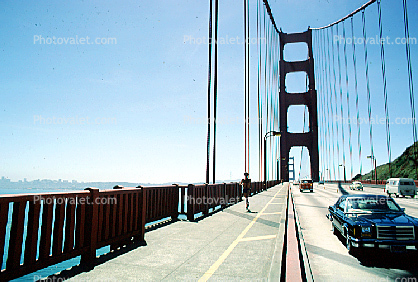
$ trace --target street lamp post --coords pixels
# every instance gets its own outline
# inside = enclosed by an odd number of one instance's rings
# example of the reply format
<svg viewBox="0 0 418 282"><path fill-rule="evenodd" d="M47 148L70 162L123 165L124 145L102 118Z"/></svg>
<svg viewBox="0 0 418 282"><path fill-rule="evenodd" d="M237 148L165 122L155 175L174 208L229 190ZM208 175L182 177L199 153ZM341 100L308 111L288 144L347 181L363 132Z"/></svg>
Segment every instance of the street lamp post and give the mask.
<svg viewBox="0 0 418 282"><path fill-rule="evenodd" d="M331 177L329 173L330 173L330 170L328 169L325 170L328 172L329 175L329 179L330 181ZM324 181L325 183L325 178Z"/></svg>
<svg viewBox="0 0 418 282"><path fill-rule="evenodd" d="M267 180L267 172L266 174L267 166L267 162L266 158L267 154L267 137L274 136L281 136L281 133L276 131L270 131L266 133L264 137L264 184L266 184ZM271 134L270 136L268 135Z"/></svg>
<svg viewBox="0 0 418 282"><path fill-rule="evenodd" d="M343 166L344 174L344 182L346 182L346 171L345 164L341 164L338 166Z"/></svg>
<svg viewBox="0 0 418 282"><path fill-rule="evenodd" d="M370 158L373 163L374 160L374 164L375 176L374 174L375 178L375 184L377 184L377 162L375 157L373 156L375 155L369 155L371 156L367 156L367 158Z"/></svg>

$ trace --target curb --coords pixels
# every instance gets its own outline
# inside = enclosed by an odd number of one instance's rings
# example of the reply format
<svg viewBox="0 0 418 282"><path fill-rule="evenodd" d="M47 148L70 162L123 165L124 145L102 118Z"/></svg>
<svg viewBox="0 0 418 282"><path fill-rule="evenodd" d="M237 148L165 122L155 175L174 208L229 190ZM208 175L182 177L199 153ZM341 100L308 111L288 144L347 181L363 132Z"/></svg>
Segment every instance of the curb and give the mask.
<svg viewBox="0 0 418 282"><path fill-rule="evenodd" d="M303 238L303 234L301 230L299 219L295 206L293 204L295 220L297 237L299 245L299 255L301 260L302 276L303 281L307 281L310 282L314 281L312 271L310 266L309 259L305 245L304 239ZM293 193L289 192L291 193L290 199L294 204L293 197Z"/></svg>
<svg viewBox="0 0 418 282"><path fill-rule="evenodd" d="M281 281L282 271L283 253L285 249L285 236L287 221L288 203L289 191L288 189L285 198L285 204L281 214L280 224L278 232L276 238L274 254L273 255L268 278L268 281ZM286 185L285 183L281 185ZM288 185L287 189L290 187Z"/></svg>

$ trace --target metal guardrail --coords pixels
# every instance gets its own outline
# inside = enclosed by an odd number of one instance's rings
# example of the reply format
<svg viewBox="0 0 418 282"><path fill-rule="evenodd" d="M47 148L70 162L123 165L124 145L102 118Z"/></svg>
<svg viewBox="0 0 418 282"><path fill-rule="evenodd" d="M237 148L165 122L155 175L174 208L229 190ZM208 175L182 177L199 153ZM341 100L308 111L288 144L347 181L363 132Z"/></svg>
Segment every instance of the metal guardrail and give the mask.
<svg viewBox="0 0 418 282"><path fill-rule="evenodd" d="M5 268L0 271L0 280L10 280L49 266L81 255L81 264L88 264L96 258L96 249L108 245L116 247L131 240L144 241L145 223L145 200L142 189L104 190L89 188L85 191L61 193L53 193L22 195L6 195L0 197L0 265L3 265L4 249L7 253Z"/></svg>

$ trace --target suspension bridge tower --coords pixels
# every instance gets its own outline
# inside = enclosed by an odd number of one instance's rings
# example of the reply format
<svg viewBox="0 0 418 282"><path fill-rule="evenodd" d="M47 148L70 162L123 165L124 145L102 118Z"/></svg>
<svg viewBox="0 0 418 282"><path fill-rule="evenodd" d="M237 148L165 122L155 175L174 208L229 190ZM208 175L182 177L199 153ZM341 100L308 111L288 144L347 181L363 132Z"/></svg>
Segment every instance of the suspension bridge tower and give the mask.
<svg viewBox="0 0 418 282"><path fill-rule="evenodd" d="M295 146L305 146L309 152L311 168L311 176L313 181L319 181L319 160L317 110L317 94L315 89L314 70L314 63L312 47L312 30L308 28L307 32L287 34L279 31L280 41L280 90L279 94L280 124L281 137L280 144L281 167L280 168L283 181L289 181L289 153L291 148ZM292 105L303 105L307 106L309 113L309 132L297 133L292 133L288 132L288 118L287 120L288 108ZM286 75L293 72L306 72L308 80L308 91L304 93L290 93L286 92ZM283 54L285 45L291 43L301 43L307 43L308 51L308 58L304 61L295 61L289 62L284 60Z"/></svg>

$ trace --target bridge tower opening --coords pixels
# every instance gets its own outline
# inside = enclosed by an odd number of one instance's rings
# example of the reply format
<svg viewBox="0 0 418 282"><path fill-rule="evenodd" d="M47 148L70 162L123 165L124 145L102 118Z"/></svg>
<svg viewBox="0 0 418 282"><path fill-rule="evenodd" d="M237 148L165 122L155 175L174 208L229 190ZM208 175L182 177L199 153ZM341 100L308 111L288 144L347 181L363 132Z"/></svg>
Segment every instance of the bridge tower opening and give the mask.
<svg viewBox="0 0 418 282"><path fill-rule="evenodd" d="M317 94L315 89L314 68L314 63L312 47L312 30L308 29L306 32L289 34L279 31L280 41L280 85L279 100L280 130L281 134L280 147L281 162L280 166L281 174L283 181L289 181L289 153L291 148L295 146L305 146L309 151L311 175L313 181L319 181L319 162L318 139L317 106ZM288 108L293 105L304 105L308 108L309 118L309 131L301 133L292 133L288 131ZM301 93L290 93L286 91L286 75L294 72L305 72L307 76L308 86L308 91ZM287 43L290 48L291 43L306 43L308 47L308 59L301 61L286 61L284 55L284 48Z"/></svg>

